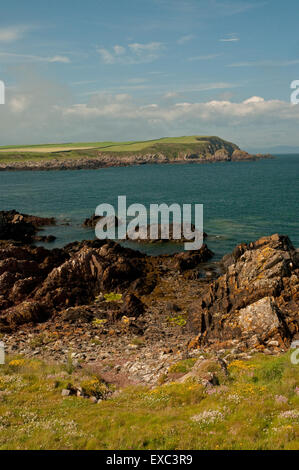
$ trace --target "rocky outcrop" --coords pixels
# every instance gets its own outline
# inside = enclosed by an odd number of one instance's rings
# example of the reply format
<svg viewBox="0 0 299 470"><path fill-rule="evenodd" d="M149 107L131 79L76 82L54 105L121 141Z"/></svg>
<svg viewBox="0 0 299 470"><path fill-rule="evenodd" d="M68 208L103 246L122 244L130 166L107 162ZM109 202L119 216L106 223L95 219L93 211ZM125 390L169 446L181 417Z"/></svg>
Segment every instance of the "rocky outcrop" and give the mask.
<svg viewBox="0 0 299 470"><path fill-rule="evenodd" d="M133 229L129 230L127 234L127 238L135 241L139 243L170 243L168 242L178 243L193 242L195 238L195 234L198 235L202 233L202 238L204 239L208 237L207 233L203 232L198 232L195 228L194 224L184 223L171 223L167 224L153 224L149 225L137 226L137 232ZM177 238L178 234L180 236Z"/></svg>
<svg viewBox="0 0 299 470"><path fill-rule="evenodd" d="M74 324L74 328L81 324L93 324L108 336L114 324L118 324L117 331L122 332L128 328L137 335L163 342L165 332L172 328L183 328L182 335L188 336L189 345L206 348L239 342L243 350L262 347L271 343L281 349L287 347L299 331L299 255L287 236L274 235L262 238L252 243L239 245L219 263L207 263L213 255L205 243L199 250L152 257L121 246L113 241L97 240L72 243L63 248L50 250L10 240L0 242L0 332L12 332L27 324L34 326L46 321L55 325ZM158 323L153 327L149 316L149 306ZM163 318L163 334L160 326L160 318ZM22 219L13 223L28 223Z"/></svg>
<svg viewBox="0 0 299 470"><path fill-rule="evenodd" d="M204 343L216 341L221 341L238 337L251 342L254 335L254 340L262 343L271 338L276 338L282 344L288 344L290 340L299 330L299 270L298 255L287 236L274 235L270 237L265 237L253 243L239 245L231 255L225 256L223 260L224 274L211 284L199 299L195 301L189 312L189 327L198 333L198 341Z"/></svg>
<svg viewBox="0 0 299 470"><path fill-rule="evenodd" d="M242 161L256 159L263 157L265 158L268 156L264 155L266 156L259 155L261 156L249 154L248 152L240 150L241 149L235 149L231 156L231 160L234 161ZM269 155L268 157L270 157Z"/></svg>
<svg viewBox="0 0 299 470"><path fill-rule="evenodd" d="M0 240L12 240L30 243L34 241L43 241L50 242L55 240L54 236L37 237L36 234L43 226L54 225L56 223L54 218L46 218L24 214L18 212L14 210L9 211L0 211Z"/></svg>
<svg viewBox="0 0 299 470"><path fill-rule="evenodd" d="M85 220L82 225L83 227L90 228L95 228L98 222L104 218L104 216L101 216L93 215L90 217L85 219ZM105 217L105 219L107 222L107 226L109 227L113 226L118 227L119 223L119 221L117 217L116 216L114 217Z"/></svg>
<svg viewBox="0 0 299 470"><path fill-rule="evenodd" d="M202 244L204 245L198 250L187 251L174 255L175 265L176 269L181 273L194 268L202 263L206 262L212 258L214 254L207 246L206 244Z"/></svg>
<svg viewBox="0 0 299 470"><path fill-rule="evenodd" d="M194 383L199 383L207 387L219 385L220 381L219 379L222 379L228 375L226 364L224 361L218 358L212 359L203 359L203 358L196 361L190 372L182 376L177 382L183 383L188 382Z"/></svg>
<svg viewBox="0 0 299 470"><path fill-rule="evenodd" d="M13 327L22 323L41 321L68 307L92 304L99 293L116 291L128 294L123 305L123 315L128 314L135 316L141 315L142 307L134 293L141 295L149 292L155 287L156 275L147 257L135 251L123 248L113 242L96 240L88 242L73 243L62 249L47 250L41 247L19 246L8 242L0 244L0 307L1 312L0 317L1 325Z"/></svg>

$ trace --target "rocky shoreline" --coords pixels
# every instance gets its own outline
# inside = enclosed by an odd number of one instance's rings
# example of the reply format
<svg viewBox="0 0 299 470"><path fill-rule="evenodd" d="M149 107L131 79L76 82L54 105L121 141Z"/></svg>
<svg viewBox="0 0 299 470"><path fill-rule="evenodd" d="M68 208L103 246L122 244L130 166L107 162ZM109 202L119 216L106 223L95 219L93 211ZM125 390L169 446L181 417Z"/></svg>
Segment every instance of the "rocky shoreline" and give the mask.
<svg viewBox="0 0 299 470"><path fill-rule="evenodd" d="M114 242L97 240L71 243L63 248L50 250L32 245L32 241L11 238L0 241L0 332L8 353L45 358L65 362L71 359L76 364L90 364L116 383L156 383L175 361L191 357L202 357L211 352L227 362L239 358L245 358L259 352L275 355L287 350L293 340L299 337L299 254L287 236L275 234L248 244L239 245L219 263L212 261L213 254L206 245L196 251L152 257L121 246Z"/></svg>
<svg viewBox="0 0 299 470"><path fill-rule="evenodd" d="M20 155L20 161L18 161L19 156L17 154L11 162L0 162L0 171L22 171L65 170L97 169L115 167L121 167L152 164L196 164L238 161L254 161L266 158L274 158L270 155L266 154L250 154L237 148L220 148L213 153L183 152L179 152L175 158L163 153L153 153L126 155L98 152L78 152L79 156L75 158L69 158L67 152L62 152L58 154L52 154L51 158L29 159L24 160Z"/></svg>

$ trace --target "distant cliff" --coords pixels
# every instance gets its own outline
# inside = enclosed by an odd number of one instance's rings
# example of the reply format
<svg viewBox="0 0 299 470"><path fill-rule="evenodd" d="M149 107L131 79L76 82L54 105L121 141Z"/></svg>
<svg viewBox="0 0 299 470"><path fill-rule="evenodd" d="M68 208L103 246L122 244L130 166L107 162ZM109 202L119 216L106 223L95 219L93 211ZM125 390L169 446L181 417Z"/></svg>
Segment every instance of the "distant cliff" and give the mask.
<svg viewBox="0 0 299 470"><path fill-rule="evenodd" d="M209 137L194 136L190 137L167 138L150 141L122 143L109 143L109 145L94 144L93 148L84 143L75 149L74 144L62 144L57 152L57 146L47 147L38 146L30 148L0 149L0 170L47 170L80 169L94 169L107 167L165 163L202 163L222 161L237 161L254 160L271 157L269 155L251 154L241 150L237 145L215 136ZM82 145L87 145L83 149Z"/></svg>

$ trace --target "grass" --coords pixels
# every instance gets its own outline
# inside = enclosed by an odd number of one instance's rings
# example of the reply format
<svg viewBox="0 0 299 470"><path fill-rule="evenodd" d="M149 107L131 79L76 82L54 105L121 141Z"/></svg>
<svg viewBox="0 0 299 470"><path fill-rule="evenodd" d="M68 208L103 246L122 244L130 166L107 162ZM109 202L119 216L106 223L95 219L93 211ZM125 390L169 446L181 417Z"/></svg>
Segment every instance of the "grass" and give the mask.
<svg viewBox="0 0 299 470"><path fill-rule="evenodd" d="M38 152L53 152L58 150L56 149L68 151L66 150L79 149L95 148L99 147L104 148L113 144L113 142L92 142L88 143L74 143L52 144L25 145L21 145L0 146L0 152L4 151L13 152L17 150L20 151L31 152L29 151Z"/></svg>
<svg viewBox="0 0 299 470"><path fill-rule="evenodd" d="M1 146L0 148L0 152L15 152L16 150L20 152L46 152L44 153L54 152L58 149L62 151L93 148L102 149L109 151L126 151L129 149L136 150L140 150L158 143L197 143L201 137L195 136L188 136L186 137L182 137L164 138L146 141L111 142L113 141L104 142L74 143L52 144L26 145L21 145Z"/></svg>
<svg viewBox="0 0 299 470"><path fill-rule="evenodd" d="M248 362L236 361L229 368L230 374L220 385L208 391L197 383L173 383L161 385L152 389L145 387L126 388L109 400L94 404L86 398L61 396L61 390L69 383L78 383L86 387L100 387L101 380L82 369L70 369L66 366L46 364L40 361L21 358L11 359L9 364L0 367L0 449L165 449L169 450L190 449L299 449L299 400L298 389L299 367L291 364L289 354L278 357L258 356ZM191 366L186 363L186 371Z"/></svg>
<svg viewBox="0 0 299 470"><path fill-rule="evenodd" d="M137 154L144 154L146 153L157 154L161 153L169 158L175 159L182 153L207 154L213 146L214 150L218 148L228 146L231 148L232 144L217 137L195 136L185 136L181 137L169 137L146 141L112 142L71 143L59 144L48 144L21 146L5 146L0 147L0 163L24 162L29 161L35 162L56 159L77 159L89 157L91 158L99 157L98 152L108 153L118 157L123 157Z"/></svg>

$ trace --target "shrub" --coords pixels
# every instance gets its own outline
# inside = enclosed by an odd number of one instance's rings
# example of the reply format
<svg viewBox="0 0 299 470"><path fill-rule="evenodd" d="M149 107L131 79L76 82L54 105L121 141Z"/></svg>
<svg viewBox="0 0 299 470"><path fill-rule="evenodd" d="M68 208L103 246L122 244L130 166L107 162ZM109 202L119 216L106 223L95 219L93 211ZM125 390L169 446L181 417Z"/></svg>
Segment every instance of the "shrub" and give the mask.
<svg viewBox="0 0 299 470"><path fill-rule="evenodd" d="M167 321L172 324L183 327L185 326L187 322L185 318L181 315L178 315L174 317L168 317Z"/></svg>
<svg viewBox="0 0 299 470"><path fill-rule="evenodd" d="M190 358L178 362L172 365L168 370L169 373L188 373L192 368L197 360L196 358Z"/></svg>
<svg viewBox="0 0 299 470"><path fill-rule="evenodd" d="M116 302L121 303L123 302L122 298L122 294L118 294L118 293L111 292L111 293L104 294L105 301L108 302Z"/></svg>

